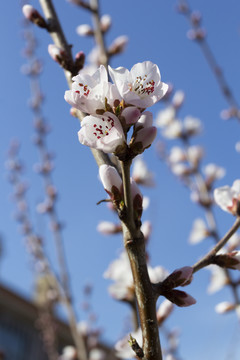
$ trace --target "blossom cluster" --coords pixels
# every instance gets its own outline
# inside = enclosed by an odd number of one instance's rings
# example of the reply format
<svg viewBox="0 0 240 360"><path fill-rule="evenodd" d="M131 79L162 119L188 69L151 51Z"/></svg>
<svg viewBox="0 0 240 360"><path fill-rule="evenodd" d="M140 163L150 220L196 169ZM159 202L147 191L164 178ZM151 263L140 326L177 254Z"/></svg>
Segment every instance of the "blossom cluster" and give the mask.
<svg viewBox="0 0 240 360"><path fill-rule="evenodd" d="M113 153L121 159L132 158L141 153L150 146L156 135L157 129L152 125L153 121L151 112L145 111L147 107L152 106L164 96L168 89L168 85L162 82L160 72L157 66L150 61L135 64L130 71L123 67L112 69L109 65L109 73L114 83L108 82L108 74L106 69L102 64L92 76L85 73L81 73L74 77L72 89L65 92L65 99L70 105L88 115L83 118L78 136L81 143L90 147L109 153ZM133 127L133 131L129 143L127 140L128 131Z"/></svg>

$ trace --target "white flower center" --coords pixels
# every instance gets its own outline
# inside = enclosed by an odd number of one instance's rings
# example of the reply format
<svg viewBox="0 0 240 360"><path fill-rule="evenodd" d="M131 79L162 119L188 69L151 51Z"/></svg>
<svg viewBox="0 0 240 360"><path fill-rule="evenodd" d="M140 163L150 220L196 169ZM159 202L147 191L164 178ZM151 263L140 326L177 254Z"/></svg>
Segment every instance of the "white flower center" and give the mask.
<svg viewBox="0 0 240 360"><path fill-rule="evenodd" d="M92 130L94 131L93 134L94 135L99 139L105 136L109 135L109 133L114 125L114 119L113 119L109 116L106 118L103 117L101 120L101 123L94 123L93 126L94 129Z"/></svg>

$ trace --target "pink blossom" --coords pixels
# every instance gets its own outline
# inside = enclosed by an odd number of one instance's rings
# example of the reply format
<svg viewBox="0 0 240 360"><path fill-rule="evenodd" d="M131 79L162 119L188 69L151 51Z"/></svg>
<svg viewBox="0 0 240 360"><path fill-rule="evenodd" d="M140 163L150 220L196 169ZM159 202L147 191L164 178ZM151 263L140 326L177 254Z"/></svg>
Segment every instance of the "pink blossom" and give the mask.
<svg viewBox="0 0 240 360"><path fill-rule="evenodd" d="M167 93L168 85L162 82L160 72L157 66L150 61L146 61L144 62L135 64L130 71L123 67L120 67L116 69L112 69L109 65L109 72L111 77L113 81L116 85L121 95L127 104L131 104L137 106L141 108L145 108L151 106L157 102Z"/></svg>
<svg viewBox="0 0 240 360"><path fill-rule="evenodd" d="M102 116L94 116L90 115L85 117L81 123L81 128L78 133L79 141L84 145L101 150L107 153L114 153L118 146L125 146L125 135L123 131L122 126L118 118L113 114L109 112L105 112Z"/></svg>

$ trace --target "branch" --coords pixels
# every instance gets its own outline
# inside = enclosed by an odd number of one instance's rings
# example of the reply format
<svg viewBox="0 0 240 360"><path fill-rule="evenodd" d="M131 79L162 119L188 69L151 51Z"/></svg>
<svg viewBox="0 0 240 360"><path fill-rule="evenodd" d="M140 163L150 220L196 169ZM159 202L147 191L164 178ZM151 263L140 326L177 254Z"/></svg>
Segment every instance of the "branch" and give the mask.
<svg viewBox="0 0 240 360"><path fill-rule="evenodd" d="M231 228L219 242L215 245L211 251L206 254L203 258L193 265L193 271L194 273L198 271L204 267L213 263L213 260L218 251L223 247L237 230L240 226L240 218L238 217L235 222Z"/></svg>
<svg viewBox="0 0 240 360"><path fill-rule="evenodd" d="M125 215L122 221L124 244L129 258L134 282L136 299L138 304L139 314L142 332L144 360L162 360L162 356L159 335L158 325L156 315L156 301L153 292L153 288L149 276L147 268L146 259L145 244L144 237L139 228L136 228L133 216L133 209L131 193L130 178L130 161L121 162L123 183L124 198L124 202L126 209Z"/></svg>

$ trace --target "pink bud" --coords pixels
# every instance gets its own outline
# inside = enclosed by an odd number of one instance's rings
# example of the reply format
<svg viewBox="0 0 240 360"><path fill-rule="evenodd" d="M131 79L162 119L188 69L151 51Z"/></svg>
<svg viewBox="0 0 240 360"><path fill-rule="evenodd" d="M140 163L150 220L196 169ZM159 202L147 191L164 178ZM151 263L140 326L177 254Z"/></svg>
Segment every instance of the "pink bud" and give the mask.
<svg viewBox="0 0 240 360"><path fill-rule="evenodd" d="M188 266L186 266L179 269L177 269L166 278L163 283L167 288L172 289L179 286L184 286L190 283L192 278L193 268Z"/></svg>
<svg viewBox="0 0 240 360"><path fill-rule="evenodd" d="M129 125L135 124L139 119L141 115L141 114L140 110L136 107L132 106L128 107L126 107L123 111L122 110L121 117L124 117L126 124Z"/></svg>
<svg viewBox="0 0 240 360"><path fill-rule="evenodd" d="M85 53L83 51L79 51L75 56L75 65L77 69L78 73L83 67L85 62Z"/></svg>
<svg viewBox="0 0 240 360"><path fill-rule="evenodd" d="M177 290L172 290L165 294L164 294L167 298L169 300L175 304L180 307L185 307L190 306L196 303L196 300L190 295L183 291Z"/></svg>

